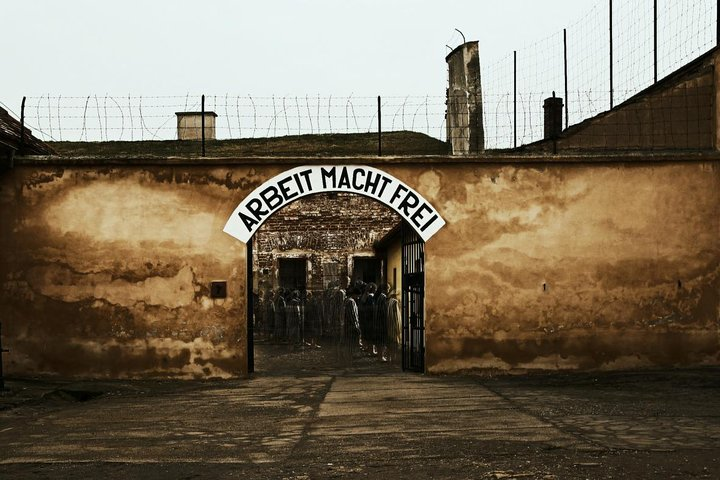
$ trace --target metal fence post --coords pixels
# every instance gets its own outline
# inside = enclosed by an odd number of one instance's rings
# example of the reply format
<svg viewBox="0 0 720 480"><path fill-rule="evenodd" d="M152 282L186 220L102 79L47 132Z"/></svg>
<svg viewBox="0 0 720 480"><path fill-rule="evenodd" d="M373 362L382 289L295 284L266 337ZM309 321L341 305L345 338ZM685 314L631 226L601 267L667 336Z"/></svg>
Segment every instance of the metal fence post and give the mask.
<svg viewBox="0 0 720 480"><path fill-rule="evenodd" d="M614 91L613 86L613 31L612 10L613 12L612 4L613 6L612 0L609 0L609 70L610 92L610 109L612 109L614 104L614 100L613 95Z"/></svg>
<svg viewBox="0 0 720 480"><path fill-rule="evenodd" d="M205 95L203 94L201 98L201 139L202 151L201 156L205 158Z"/></svg>
<svg viewBox="0 0 720 480"><path fill-rule="evenodd" d="M378 109L377 113L378 121L378 156L382 156L382 144L381 131L382 133L381 126L381 97L382 96L378 95L377 100L377 107Z"/></svg>
<svg viewBox="0 0 720 480"><path fill-rule="evenodd" d="M654 24L654 83L657 83L658 77L658 25L657 4L657 0L654 0L653 4L654 10L654 16L653 20Z"/></svg>
<svg viewBox="0 0 720 480"><path fill-rule="evenodd" d="M516 149L517 145L517 51L513 51L513 90L514 94L513 99L513 124L514 146Z"/></svg>
<svg viewBox="0 0 720 480"><path fill-rule="evenodd" d="M246 333L247 331L247 345L248 373L253 373L255 370L254 354L255 350L254 345L254 305L253 274L253 238L251 237L246 244L246 266L247 300L246 312L247 318Z"/></svg>
<svg viewBox="0 0 720 480"><path fill-rule="evenodd" d="M24 153L25 141L25 129L24 125L25 121L25 108L26 98L24 95L21 104L21 117L20 122L21 124L19 153L22 155Z"/></svg>
<svg viewBox="0 0 720 480"><path fill-rule="evenodd" d="M564 58L564 83L565 105L565 127L567 130L569 121L568 116L568 105L569 101L568 92L568 72L567 49L567 30L563 28L563 36Z"/></svg>
<svg viewBox="0 0 720 480"><path fill-rule="evenodd" d="M3 353L6 353L10 351L8 350L3 348L2 345L2 324L0 321L0 390L4 390L5 389L4 378L3 363L2 358Z"/></svg>

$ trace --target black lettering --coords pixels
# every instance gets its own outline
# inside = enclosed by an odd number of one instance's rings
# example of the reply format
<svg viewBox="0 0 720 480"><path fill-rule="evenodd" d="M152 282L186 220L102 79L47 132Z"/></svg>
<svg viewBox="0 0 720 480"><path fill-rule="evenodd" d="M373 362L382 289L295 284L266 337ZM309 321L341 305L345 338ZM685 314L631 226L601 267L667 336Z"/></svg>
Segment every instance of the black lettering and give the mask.
<svg viewBox="0 0 720 480"><path fill-rule="evenodd" d="M359 191L363 188L362 184L358 184L358 175L362 173L362 176L366 176L366 172L361 168L354 169L352 181L352 186L355 190Z"/></svg>
<svg viewBox="0 0 720 480"><path fill-rule="evenodd" d="M303 177L305 180L308 192L309 191L313 191L310 178L312 171L311 169L308 169L300 172L299 171L299 175ZM302 194L302 190L301 188L301 192Z"/></svg>
<svg viewBox="0 0 720 480"><path fill-rule="evenodd" d="M437 214L430 218L430 220L420 229L422 233L423 232L427 229L429 225L430 225L435 222L434 221L438 219L438 215Z"/></svg>
<svg viewBox="0 0 720 480"><path fill-rule="evenodd" d="M263 209L260 200L254 198L249 200L247 204L247 210L254 215L258 222L262 219L263 216L269 213L268 211Z"/></svg>
<svg viewBox="0 0 720 480"><path fill-rule="evenodd" d="M260 223L242 212L237 213L242 220L245 226L249 232L252 231L254 225L256 225Z"/></svg>
<svg viewBox="0 0 720 480"><path fill-rule="evenodd" d="M407 193L408 189L404 186L405 185L399 184L396 189L391 199L390 198L390 203L392 203L397 199L399 199L401 195L401 191L406 191Z"/></svg>
<svg viewBox="0 0 720 480"><path fill-rule="evenodd" d="M344 188L342 187L349 189L351 188L349 176L348 172L346 167L343 167L338 182L338 188Z"/></svg>
<svg viewBox="0 0 720 480"><path fill-rule="evenodd" d="M286 177L278 182L278 186L282 194L285 201L288 201L294 197L298 196L298 192L291 192L289 187L285 184L289 182L294 178L292 177Z"/></svg>
<svg viewBox="0 0 720 480"><path fill-rule="evenodd" d="M336 189L336 170L334 166L331 170L326 170L321 167L321 174L323 186L323 189L327 189L327 179L332 178L332 189Z"/></svg>
<svg viewBox="0 0 720 480"><path fill-rule="evenodd" d="M406 217L410 216L409 208L410 209L417 207L419 203L418 197L412 192L408 192L407 194L397 209L403 211Z"/></svg>
<svg viewBox="0 0 720 480"><path fill-rule="evenodd" d="M382 197L383 194L386 187L391 181L389 178L382 176L383 185L382 186L378 195L378 197Z"/></svg>
<svg viewBox="0 0 720 480"><path fill-rule="evenodd" d="M298 174L297 173L293 175L293 179L294 179L297 186L300 194L304 193L304 190Z"/></svg>
<svg viewBox="0 0 720 480"><path fill-rule="evenodd" d="M375 196L375 191L379 183L381 177L379 174L375 174L371 171L368 171L364 190L367 194L369 190L372 190L371 194Z"/></svg>
<svg viewBox="0 0 720 480"><path fill-rule="evenodd" d="M260 192L260 196L261 196L269 210L273 210L282 205L283 199L278 190L274 185L270 185L262 191Z"/></svg>
<svg viewBox="0 0 720 480"><path fill-rule="evenodd" d="M423 211L426 211L428 213L432 213L432 209L424 202L413 214L411 217L411 221L419 228L420 227L420 223L423 219Z"/></svg>

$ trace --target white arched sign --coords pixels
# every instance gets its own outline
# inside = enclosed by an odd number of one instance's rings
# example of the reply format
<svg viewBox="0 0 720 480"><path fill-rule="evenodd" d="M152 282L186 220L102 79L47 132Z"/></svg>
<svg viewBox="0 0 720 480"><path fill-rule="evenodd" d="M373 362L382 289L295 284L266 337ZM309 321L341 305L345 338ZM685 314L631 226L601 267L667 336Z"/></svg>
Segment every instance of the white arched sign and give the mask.
<svg viewBox="0 0 720 480"><path fill-rule="evenodd" d="M375 168L364 166L304 166L291 169L272 178L253 191L238 205L224 227L223 231L247 244L259 227L275 212L291 202L308 195L325 192L346 192L359 194L375 199L391 208L404 218L407 223L414 228L425 242L446 223L435 208L413 189L393 176Z"/></svg>

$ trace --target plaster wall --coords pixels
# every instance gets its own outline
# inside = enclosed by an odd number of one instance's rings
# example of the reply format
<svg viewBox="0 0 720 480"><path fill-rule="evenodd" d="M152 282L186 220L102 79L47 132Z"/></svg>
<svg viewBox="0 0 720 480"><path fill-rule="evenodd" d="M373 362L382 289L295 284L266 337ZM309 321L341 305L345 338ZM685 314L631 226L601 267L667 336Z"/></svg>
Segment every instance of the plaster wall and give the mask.
<svg viewBox="0 0 720 480"><path fill-rule="evenodd" d="M718 163L695 163L516 166L449 166L422 174L418 188L445 217L448 225L427 244L427 369L434 373L456 372L478 368L608 369L658 365L718 363L720 323L720 180Z"/></svg>
<svg viewBox="0 0 720 480"><path fill-rule="evenodd" d="M151 376L198 377L224 377L247 373L245 310L245 246L221 232L228 212L264 179L249 168L232 171L203 168L19 168L3 173L0 189L0 213L2 217L0 275L2 280L0 309L6 345L12 350L5 358L6 374L59 374L64 376L133 377ZM220 279L229 281L227 299L210 299L209 282Z"/></svg>
<svg viewBox="0 0 720 480"><path fill-rule="evenodd" d="M491 163L448 158L429 161L395 159L376 166L410 185L435 206L448 224L426 244L426 364L430 373L451 373L483 368L512 369L540 368L559 369L621 368L638 366L718 363L720 328L720 171L717 161L678 161L627 163ZM243 376L246 372L246 246L221 232L228 215L248 193L271 177L297 164L229 162L223 166L54 167L30 161L2 174L0 185L0 281L0 310L5 344L13 351L4 358L8 375L52 373L70 376L140 377L145 376L208 377ZM228 280L228 298L211 300L208 287L211 280ZM368 159L337 160L358 163Z"/></svg>

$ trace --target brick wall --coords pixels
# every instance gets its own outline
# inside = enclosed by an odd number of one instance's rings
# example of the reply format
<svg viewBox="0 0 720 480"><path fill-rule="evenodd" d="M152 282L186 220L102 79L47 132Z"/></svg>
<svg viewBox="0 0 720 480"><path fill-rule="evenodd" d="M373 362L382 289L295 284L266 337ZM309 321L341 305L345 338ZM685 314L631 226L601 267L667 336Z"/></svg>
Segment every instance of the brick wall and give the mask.
<svg viewBox="0 0 720 480"><path fill-rule="evenodd" d="M273 215L259 230L254 237L254 288L264 288L268 286L274 289L278 286L278 258L307 258L307 284L309 290L321 290L331 281L352 275L352 260L354 256L374 256L373 244L400 222L399 216L385 205L363 196L343 193L323 193L304 198L293 203Z"/></svg>

